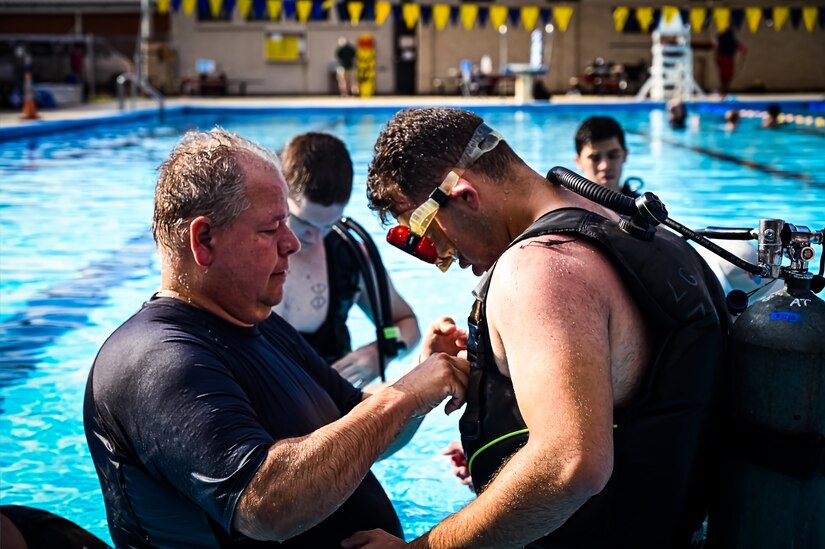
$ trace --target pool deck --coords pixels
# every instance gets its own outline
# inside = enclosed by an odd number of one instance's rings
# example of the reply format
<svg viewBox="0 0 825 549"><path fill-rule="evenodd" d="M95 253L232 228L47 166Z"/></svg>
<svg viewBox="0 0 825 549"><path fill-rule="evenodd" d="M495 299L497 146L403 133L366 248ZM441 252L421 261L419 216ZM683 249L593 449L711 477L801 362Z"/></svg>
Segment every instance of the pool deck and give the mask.
<svg viewBox="0 0 825 549"><path fill-rule="evenodd" d="M165 107L250 108L301 107L306 108L365 107L390 107L441 106L445 105L473 107L488 106L521 106L511 97L414 96L386 96L370 98L353 98L349 99L330 96L300 97L229 97L225 98L175 97L166 98ZM0 111L0 128L34 126L53 121L75 121L114 116L132 111L142 111L156 108L157 102L147 99L138 99L133 106L127 100L127 109L120 112L117 100L109 100L75 106L52 109L40 109L38 120L22 120L19 112ZM717 102L721 105L745 102L824 101L825 94L774 94L744 95L736 94L734 102L710 95L697 101L713 103ZM577 105L618 104L639 104L633 96L593 96L553 95L549 104Z"/></svg>

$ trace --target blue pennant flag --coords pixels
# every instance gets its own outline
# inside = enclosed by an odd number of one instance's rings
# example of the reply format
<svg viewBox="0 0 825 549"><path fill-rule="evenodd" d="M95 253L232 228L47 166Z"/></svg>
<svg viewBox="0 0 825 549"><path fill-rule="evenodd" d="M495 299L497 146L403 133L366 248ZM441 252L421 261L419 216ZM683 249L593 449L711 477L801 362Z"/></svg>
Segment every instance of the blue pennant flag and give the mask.
<svg viewBox="0 0 825 549"><path fill-rule="evenodd" d="M283 0L282 8L283 12L284 20L290 21L295 20L296 16L296 4L295 0Z"/></svg>
<svg viewBox="0 0 825 549"><path fill-rule="evenodd" d="M178 13L180 9L182 2L182 0L171 0L171 8L174 13Z"/></svg>
<svg viewBox="0 0 825 549"><path fill-rule="evenodd" d="M429 26L432 20L432 5L425 4L421 4L420 9L419 21L422 25Z"/></svg>
<svg viewBox="0 0 825 549"><path fill-rule="evenodd" d="M801 8L797 7L791 7L790 10L790 20L793 28L796 30L798 29L801 23L802 19L802 12Z"/></svg>
<svg viewBox="0 0 825 549"><path fill-rule="evenodd" d="M731 11L731 23L737 31L741 30L745 19L744 9L738 8L732 8Z"/></svg>
<svg viewBox="0 0 825 549"><path fill-rule="evenodd" d="M553 22L553 13L552 8L540 8L540 18L546 27Z"/></svg>
<svg viewBox="0 0 825 549"><path fill-rule="evenodd" d="M518 27L521 20L521 9L517 7L510 7L508 10L508 19L512 27Z"/></svg>

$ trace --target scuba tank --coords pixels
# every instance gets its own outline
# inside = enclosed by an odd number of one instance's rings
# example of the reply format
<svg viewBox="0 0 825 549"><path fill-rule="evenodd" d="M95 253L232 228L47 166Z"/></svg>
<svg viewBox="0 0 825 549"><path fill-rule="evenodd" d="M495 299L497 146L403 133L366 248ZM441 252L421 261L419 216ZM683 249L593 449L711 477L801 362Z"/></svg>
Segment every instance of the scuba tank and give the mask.
<svg viewBox="0 0 825 549"><path fill-rule="evenodd" d="M732 548L775 547L825 548L825 302L814 294L822 289L822 276L810 276L806 263L815 256L811 243L822 243L823 234L777 220L762 219L759 228L759 263L769 269L773 278L785 278L784 288L759 300L745 309L733 325L729 339L729 367L726 393L723 400L726 404L723 440L724 445L715 497L708 522L708 547ZM779 267L783 254L792 260L789 268Z"/></svg>
<svg viewBox="0 0 825 549"><path fill-rule="evenodd" d="M668 218L667 209L653 193L645 193L634 200L597 185L564 168L555 167L546 178L623 215L620 227L642 238L656 225L663 224L749 273L769 280L784 279L785 287L748 305L749 294L735 288L725 299L730 313L738 316L728 335L728 358L721 419L720 457L708 519L706 548L767 548L780 547L825 548L825 302L816 295L825 287L825 229L814 231L776 219L761 219L758 229L709 228L695 232ZM758 240L757 264L745 261L707 239ZM812 244L822 244L819 275L808 273L808 264L816 255ZM783 257L790 259L790 266L782 266Z"/></svg>

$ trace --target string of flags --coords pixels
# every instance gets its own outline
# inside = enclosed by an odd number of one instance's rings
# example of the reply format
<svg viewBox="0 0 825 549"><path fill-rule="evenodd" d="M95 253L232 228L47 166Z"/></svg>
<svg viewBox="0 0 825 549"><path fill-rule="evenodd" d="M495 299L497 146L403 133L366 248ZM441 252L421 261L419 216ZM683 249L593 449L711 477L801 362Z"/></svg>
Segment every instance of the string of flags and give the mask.
<svg viewBox="0 0 825 549"><path fill-rule="evenodd" d="M563 4L511 6L501 5L485 5L469 2L459 4L396 2L379 0L156 0L159 14L176 13L209 15L213 18L228 18L236 10L245 18L261 20L306 22L330 20L332 11L336 10L339 21L349 21L353 26L365 21L381 25L391 18L410 29L420 24L442 30L449 25L462 27L468 30L490 26L495 29L508 25L531 31L539 25L553 24L562 32L566 31L574 13L573 6ZM745 25L752 34L762 26L780 31L789 23L794 30L802 26L809 32L825 28L825 6L789 6L732 8L726 7L700 7L682 8L675 6L649 7L616 6L611 9L616 32L652 32L663 18L668 23L678 14L696 32L707 30L712 24L720 32L731 26L740 31Z"/></svg>

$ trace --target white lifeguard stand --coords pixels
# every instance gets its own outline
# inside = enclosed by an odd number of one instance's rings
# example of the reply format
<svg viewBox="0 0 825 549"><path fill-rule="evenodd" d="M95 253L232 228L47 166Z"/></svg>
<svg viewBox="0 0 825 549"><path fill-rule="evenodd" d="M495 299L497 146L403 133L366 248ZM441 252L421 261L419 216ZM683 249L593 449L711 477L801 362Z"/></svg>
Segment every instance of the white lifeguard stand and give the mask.
<svg viewBox="0 0 825 549"><path fill-rule="evenodd" d="M652 34L652 62L650 72L650 76L640 89L636 96L636 100L642 100L649 96L651 100L666 101L675 97L686 99L705 96L704 92L695 81L693 74L693 53L690 44L690 26L683 23L680 15L677 13L668 24L662 18L658 27Z"/></svg>

